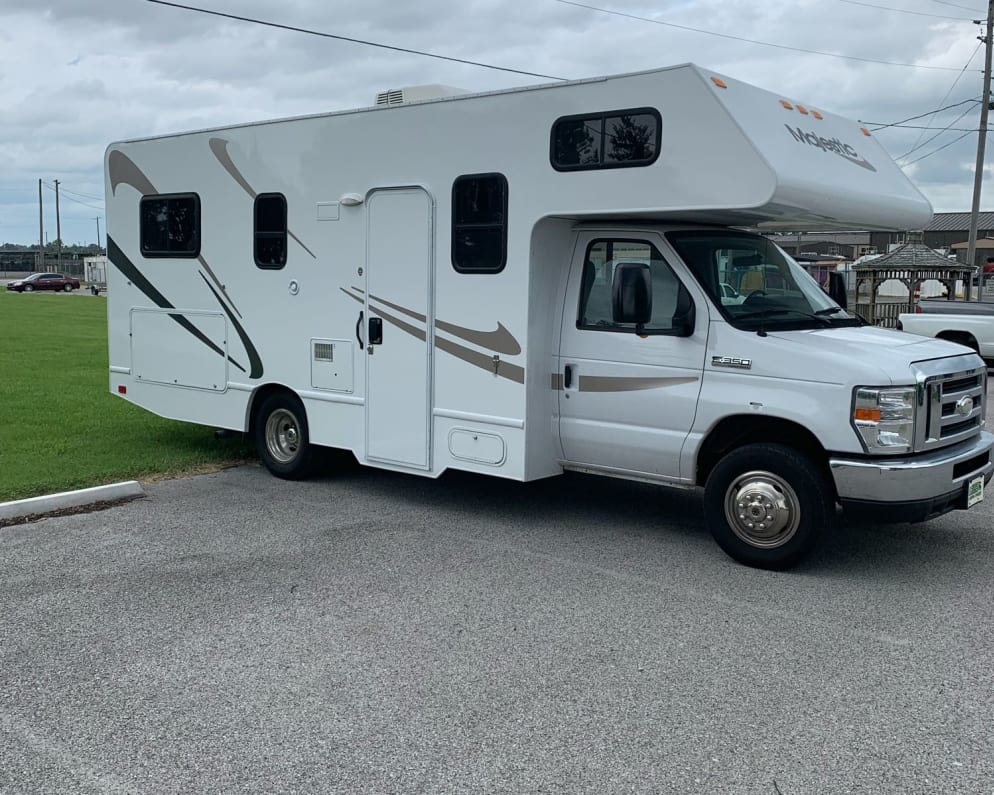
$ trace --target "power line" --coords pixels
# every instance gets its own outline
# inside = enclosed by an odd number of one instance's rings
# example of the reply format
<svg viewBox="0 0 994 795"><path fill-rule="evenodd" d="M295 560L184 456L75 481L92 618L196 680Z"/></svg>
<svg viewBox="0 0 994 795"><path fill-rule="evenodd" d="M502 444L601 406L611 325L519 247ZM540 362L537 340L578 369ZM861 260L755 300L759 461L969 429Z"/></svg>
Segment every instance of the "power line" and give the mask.
<svg viewBox="0 0 994 795"><path fill-rule="evenodd" d="M726 39L807 54L885 65L944 71L956 71L955 67L944 67L886 61L856 56L845 55L762 41L678 24L622 12L601 8L570 0L556 0L557 2L582 8L597 12L708 35ZM160 2L163 0L149 0L149 2Z"/></svg>
<svg viewBox="0 0 994 795"><path fill-rule="evenodd" d="M949 6L959 8L977 13L986 13L983 11L979 10L965 6L943 0L934 0L932 1L940 4Z"/></svg>
<svg viewBox="0 0 994 795"><path fill-rule="evenodd" d="M568 80L565 78L536 73L443 55L369 41L293 26L181 4L164 0L145 0L148 2L164 6L245 22L347 42L452 62L532 77L561 81Z"/></svg>
<svg viewBox="0 0 994 795"><path fill-rule="evenodd" d="M105 197L92 195L74 191L61 187L61 191L64 193L68 193L82 198L90 199L103 202Z"/></svg>
<svg viewBox="0 0 994 795"><path fill-rule="evenodd" d="M892 11L919 16L962 21L974 21L969 18L948 16L908 10L862 2L859 0L839 0L842 2L871 8Z"/></svg>
<svg viewBox="0 0 994 795"><path fill-rule="evenodd" d="M914 160L901 164L906 167L921 161L956 143L976 131L969 131L938 148Z"/></svg>
<svg viewBox="0 0 994 795"><path fill-rule="evenodd" d="M957 103L898 121L893 123L877 123L861 120L860 123L868 126L875 125L872 131L876 131L891 127L908 126L904 123L939 113L966 103L977 103L981 100L975 99L968 99Z"/></svg>
<svg viewBox="0 0 994 795"><path fill-rule="evenodd" d="M73 202L89 208L97 210L104 210L104 207L94 205L75 199L71 196L66 196L66 198ZM47 183L44 183L45 187L51 191L56 192L55 188L51 185ZM64 189L60 188L60 193L66 193Z"/></svg>
<svg viewBox="0 0 994 795"><path fill-rule="evenodd" d="M948 125L917 145L896 160L903 160L915 152L923 148L935 140L945 132L952 130L952 126L973 109L968 108ZM966 132L978 131L976 130L963 131Z"/></svg>
<svg viewBox="0 0 994 795"><path fill-rule="evenodd" d="M974 59L982 46L982 42L978 44L968 60L964 65L948 90L939 103L940 107L944 104L952 93L959 81ZM926 131L922 131L919 135L913 147L905 153L899 159L906 157L919 149L920 145L925 146L921 143ZM934 140L934 136L929 140Z"/></svg>

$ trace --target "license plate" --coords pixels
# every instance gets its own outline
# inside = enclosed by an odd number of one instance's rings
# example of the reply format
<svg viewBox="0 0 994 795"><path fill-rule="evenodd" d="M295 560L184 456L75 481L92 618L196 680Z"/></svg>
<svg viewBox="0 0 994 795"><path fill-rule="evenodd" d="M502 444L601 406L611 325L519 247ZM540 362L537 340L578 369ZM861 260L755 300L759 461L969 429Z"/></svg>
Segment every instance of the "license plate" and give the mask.
<svg viewBox="0 0 994 795"><path fill-rule="evenodd" d="M967 491L967 506L968 508L982 501L984 497L984 476L979 476L969 481Z"/></svg>

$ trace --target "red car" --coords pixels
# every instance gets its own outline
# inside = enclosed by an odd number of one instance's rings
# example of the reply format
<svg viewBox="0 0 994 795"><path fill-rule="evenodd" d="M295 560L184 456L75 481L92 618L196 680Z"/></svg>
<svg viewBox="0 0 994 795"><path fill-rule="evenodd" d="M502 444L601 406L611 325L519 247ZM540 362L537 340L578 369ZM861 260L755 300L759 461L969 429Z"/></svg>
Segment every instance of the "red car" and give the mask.
<svg viewBox="0 0 994 795"><path fill-rule="evenodd" d="M20 292L31 292L35 290L50 290L70 292L81 287L78 279L59 273L35 273L22 280L18 280L8 283L7 289Z"/></svg>

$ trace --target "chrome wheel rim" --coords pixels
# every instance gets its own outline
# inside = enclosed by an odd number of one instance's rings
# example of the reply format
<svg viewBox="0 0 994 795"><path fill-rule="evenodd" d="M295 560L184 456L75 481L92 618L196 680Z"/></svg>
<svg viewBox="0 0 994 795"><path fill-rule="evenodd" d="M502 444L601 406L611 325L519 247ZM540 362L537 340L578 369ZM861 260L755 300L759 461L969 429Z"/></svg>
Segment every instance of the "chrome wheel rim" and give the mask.
<svg viewBox="0 0 994 795"><path fill-rule="evenodd" d="M750 546L767 549L779 547L788 542L796 533L800 523L800 506L796 493L782 477L767 471L750 471L733 480L726 492L724 507L726 520L735 535Z"/></svg>
<svg viewBox="0 0 994 795"><path fill-rule="evenodd" d="M271 457L280 464L289 464L299 454L301 442L301 432L299 422L293 413L285 409L277 409L267 419L265 430L265 438L267 449Z"/></svg>

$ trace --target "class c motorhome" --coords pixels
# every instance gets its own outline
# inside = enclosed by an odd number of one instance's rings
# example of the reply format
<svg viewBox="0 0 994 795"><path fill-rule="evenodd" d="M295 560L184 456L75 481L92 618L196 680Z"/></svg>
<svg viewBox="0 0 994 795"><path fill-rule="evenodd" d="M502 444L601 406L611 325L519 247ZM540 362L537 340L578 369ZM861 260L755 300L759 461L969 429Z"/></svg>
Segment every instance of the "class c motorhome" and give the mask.
<svg viewBox="0 0 994 795"><path fill-rule="evenodd" d="M957 345L870 327L840 306L770 240L745 228L922 228L932 210L866 129L825 111L690 64L638 73L474 95L469 94L115 143L106 152L110 390L158 415L253 434L264 465L279 477L305 476L316 446L350 450L362 464L433 477L452 468L526 481L574 470L702 490L707 524L724 551L748 565L782 569L806 556L839 506L890 520L919 520L979 502L992 472L992 436L984 427L987 374L980 359Z"/></svg>

